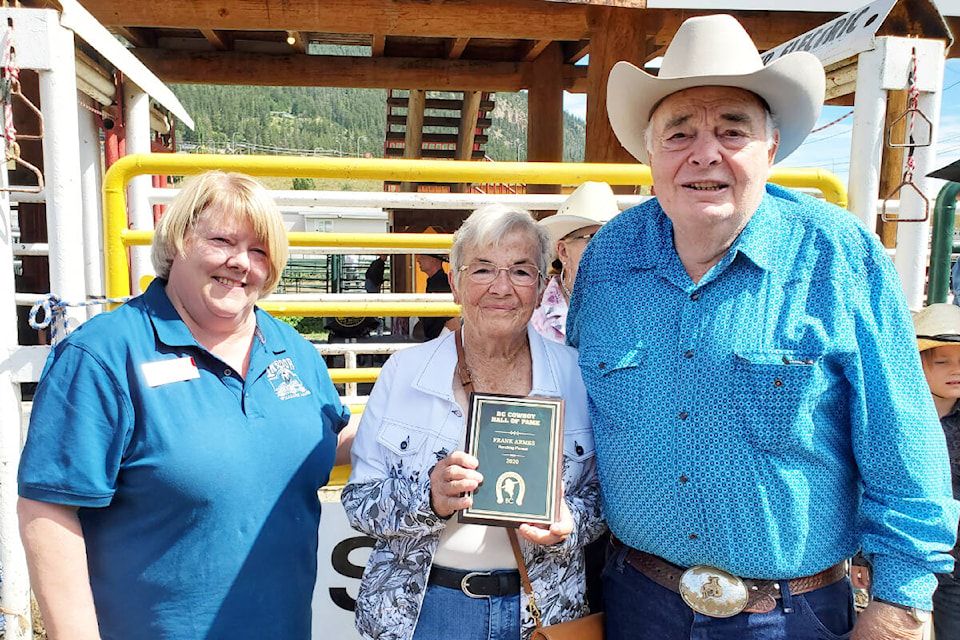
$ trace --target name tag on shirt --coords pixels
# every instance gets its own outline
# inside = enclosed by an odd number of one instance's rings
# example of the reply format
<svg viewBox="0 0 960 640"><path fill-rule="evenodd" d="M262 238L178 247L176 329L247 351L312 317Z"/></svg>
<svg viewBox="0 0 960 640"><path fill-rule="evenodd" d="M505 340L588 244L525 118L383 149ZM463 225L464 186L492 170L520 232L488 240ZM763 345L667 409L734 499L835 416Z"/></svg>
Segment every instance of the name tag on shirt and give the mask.
<svg viewBox="0 0 960 640"><path fill-rule="evenodd" d="M196 379L200 377L199 371L192 357L182 357L174 359L168 359L154 362L142 363L141 369L148 386L155 387L174 382Z"/></svg>

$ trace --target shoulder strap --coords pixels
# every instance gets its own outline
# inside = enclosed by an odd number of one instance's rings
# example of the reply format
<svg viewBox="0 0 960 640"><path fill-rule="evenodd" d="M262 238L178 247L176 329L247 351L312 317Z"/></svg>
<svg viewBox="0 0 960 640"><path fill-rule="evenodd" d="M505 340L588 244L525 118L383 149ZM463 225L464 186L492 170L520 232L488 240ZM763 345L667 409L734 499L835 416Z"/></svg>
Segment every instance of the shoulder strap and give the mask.
<svg viewBox="0 0 960 640"><path fill-rule="evenodd" d="M531 583L520 548L516 530L512 528L508 528L507 533L517 565L524 591L529 600L529 608L537 628L541 628L541 613L536 603L534 594Z"/></svg>
<svg viewBox="0 0 960 640"><path fill-rule="evenodd" d="M464 390L468 392L472 391L474 383L470 369L466 365L463 343L462 328L457 328L455 335L455 340L458 360L456 370Z"/></svg>

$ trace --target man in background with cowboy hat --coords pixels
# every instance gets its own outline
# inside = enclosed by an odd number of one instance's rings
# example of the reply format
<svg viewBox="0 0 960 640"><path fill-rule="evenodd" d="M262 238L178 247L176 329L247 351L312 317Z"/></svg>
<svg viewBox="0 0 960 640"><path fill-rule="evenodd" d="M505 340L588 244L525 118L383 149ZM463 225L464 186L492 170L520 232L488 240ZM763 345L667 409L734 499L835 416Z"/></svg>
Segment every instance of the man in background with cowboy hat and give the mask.
<svg viewBox="0 0 960 640"><path fill-rule="evenodd" d="M451 289L448 279L448 274L443 268L443 263L449 260L448 256L443 254L417 254L416 261L419 268L427 277L425 293L450 293ZM430 340L438 337L446 326L451 330L455 330L456 326L450 317L422 317L419 324L423 331L423 339Z"/></svg>
<svg viewBox="0 0 960 640"><path fill-rule="evenodd" d="M859 640L920 639L938 573L949 571L960 506L951 497L946 447L920 367L912 326L895 270L878 241L850 213L806 195L766 183L771 165L797 148L816 122L824 96L824 69L811 53L794 52L764 66L753 42L734 17L716 15L685 20L664 56L658 78L620 61L610 73L607 99L610 122L623 147L651 167L656 198L620 214L596 233L582 258L568 316L567 339L576 348L591 404L605 514L615 537L604 574L608 639L801 639L851 637ZM873 564L873 601L856 622L845 562L860 549Z"/></svg>

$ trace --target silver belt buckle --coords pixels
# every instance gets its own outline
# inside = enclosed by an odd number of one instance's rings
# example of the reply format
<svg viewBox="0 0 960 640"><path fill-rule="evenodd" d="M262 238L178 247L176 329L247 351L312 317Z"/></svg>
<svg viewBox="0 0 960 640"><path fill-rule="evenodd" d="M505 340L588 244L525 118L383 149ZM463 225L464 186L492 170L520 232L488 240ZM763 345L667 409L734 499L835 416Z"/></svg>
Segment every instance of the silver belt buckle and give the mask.
<svg viewBox="0 0 960 640"><path fill-rule="evenodd" d="M469 597L477 599L488 598L491 596L474 594L469 590L468 585L469 580L473 577L480 576L489 576L492 574L488 572L470 572L462 578L460 587L463 593Z"/></svg>
<svg viewBox="0 0 960 640"><path fill-rule="evenodd" d="M682 598L691 609L706 616L718 618L725 618L737 615L746 607L748 600L747 588L741 579L725 571L706 565L696 565L686 570L680 578L679 591Z"/></svg>

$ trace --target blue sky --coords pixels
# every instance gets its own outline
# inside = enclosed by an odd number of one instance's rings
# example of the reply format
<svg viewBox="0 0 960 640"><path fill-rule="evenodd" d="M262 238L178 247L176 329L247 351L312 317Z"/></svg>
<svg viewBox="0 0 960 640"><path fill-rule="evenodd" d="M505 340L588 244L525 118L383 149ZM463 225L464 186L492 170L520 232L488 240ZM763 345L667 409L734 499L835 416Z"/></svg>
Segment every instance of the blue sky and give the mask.
<svg viewBox="0 0 960 640"><path fill-rule="evenodd" d="M811 133L802 145L778 166L793 168L822 168L837 174L844 183L848 185L849 159L853 120L852 115L815 133ZM937 143L937 160L935 168L939 168L960 158L960 59L946 60ZM585 120L586 94L566 94L564 104L567 111ZM815 129L825 126L852 111L852 107L841 107L825 106ZM937 180L933 184L938 192L941 183Z"/></svg>

